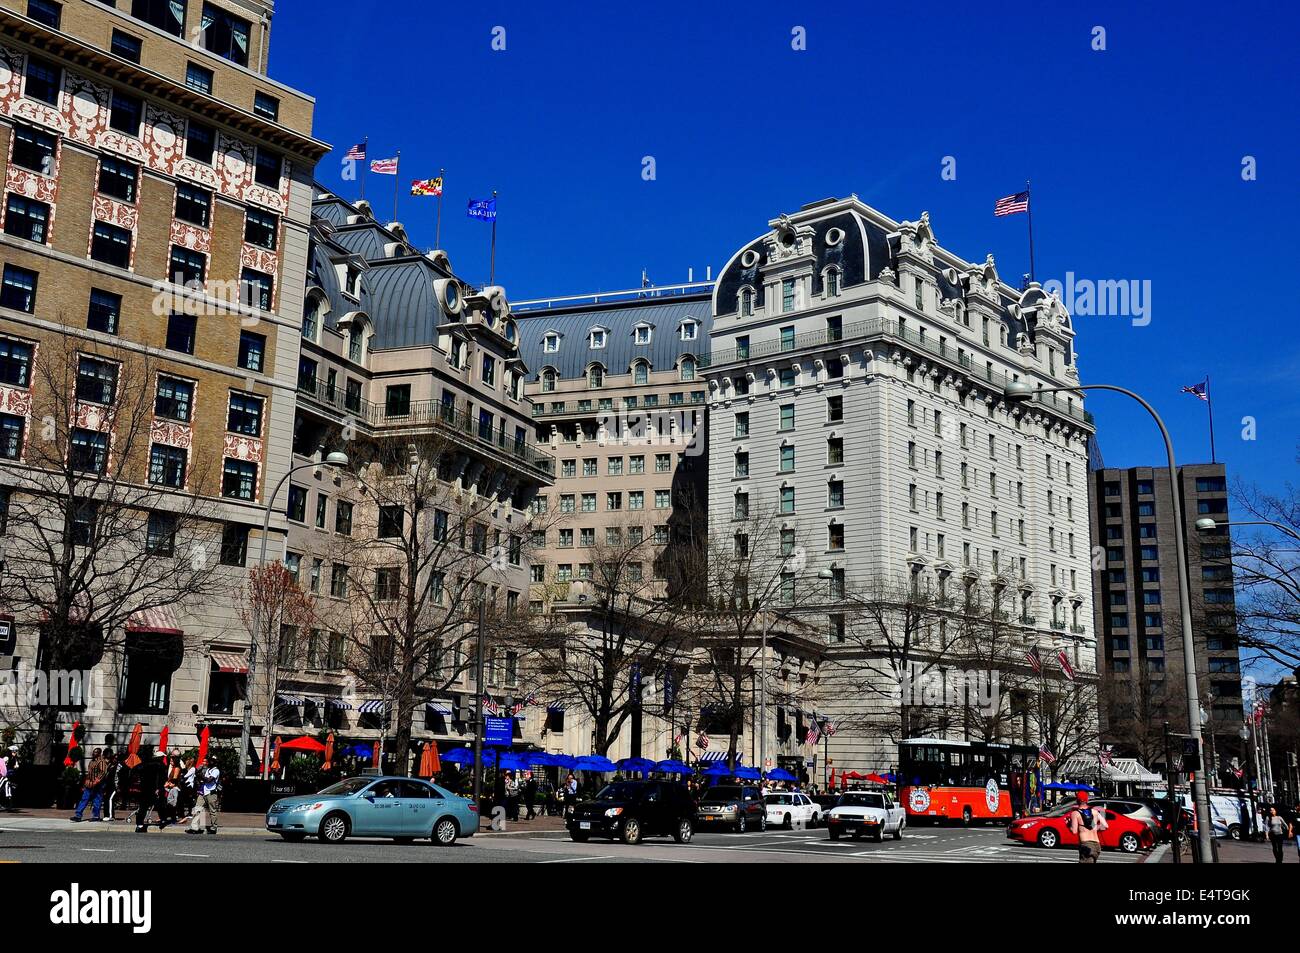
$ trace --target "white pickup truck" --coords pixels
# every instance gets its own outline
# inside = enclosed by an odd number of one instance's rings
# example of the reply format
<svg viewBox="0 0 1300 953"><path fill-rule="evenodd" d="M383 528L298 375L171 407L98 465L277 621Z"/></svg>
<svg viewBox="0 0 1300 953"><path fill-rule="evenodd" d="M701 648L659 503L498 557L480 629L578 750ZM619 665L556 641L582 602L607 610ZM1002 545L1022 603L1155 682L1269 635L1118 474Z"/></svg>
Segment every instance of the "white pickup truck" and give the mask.
<svg viewBox="0 0 1300 953"><path fill-rule="evenodd" d="M842 834L849 834L856 838L865 833L880 842L888 832L896 840L901 839L906 822L906 811L896 804L889 793L870 791L850 791L841 795L835 806L826 813L825 820L831 840L838 840Z"/></svg>

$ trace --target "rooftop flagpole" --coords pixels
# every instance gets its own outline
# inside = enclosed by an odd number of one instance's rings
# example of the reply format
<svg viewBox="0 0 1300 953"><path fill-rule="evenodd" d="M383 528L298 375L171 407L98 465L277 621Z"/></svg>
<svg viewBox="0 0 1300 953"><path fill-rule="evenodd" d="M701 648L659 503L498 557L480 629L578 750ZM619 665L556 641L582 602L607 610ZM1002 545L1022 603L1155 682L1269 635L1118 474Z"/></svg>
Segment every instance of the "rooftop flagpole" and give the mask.
<svg viewBox="0 0 1300 953"><path fill-rule="evenodd" d="M1028 225L1029 255L1030 269L1030 279L1031 283L1035 281L1035 268L1034 247L1032 223L1032 196L1030 182L1027 178L1026 183L1026 206Z"/></svg>
<svg viewBox="0 0 1300 953"><path fill-rule="evenodd" d="M401 181L400 172L400 162L401 152L399 148L396 155L394 170L394 178L395 182L394 191L394 205L393 222L399 221L398 214L398 205L400 193L400 185Z"/></svg>
<svg viewBox="0 0 1300 953"><path fill-rule="evenodd" d="M495 285L495 261L497 220L496 199L498 194L497 190L493 190L493 209L491 239L490 254L490 272L489 285Z"/></svg>
<svg viewBox="0 0 1300 953"><path fill-rule="evenodd" d="M1212 464L1217 463L1217 459L1215 449L1214 423L1210 390L1210 379L1207 374L1205 387L1206 389L1206 399L1209 422L1209 434Z"/></svg>
<svg viewBox="0 0 1300 953"><path fill-rule="evenodd" d="M364 149L363 150L363 156L361 162L360 199L364 201L365 195L365 182L369 164L368 143L368 135L363 140Z"/></svg>
<svg viewBox="0 0 1300 953"><path fill-rule="evenodd" d="M440 229L442 213L443 194L445 190L445 168L440 170L439 174L440 186L437 198L436 224L435 227L435 248L440 248Z"/></svg>

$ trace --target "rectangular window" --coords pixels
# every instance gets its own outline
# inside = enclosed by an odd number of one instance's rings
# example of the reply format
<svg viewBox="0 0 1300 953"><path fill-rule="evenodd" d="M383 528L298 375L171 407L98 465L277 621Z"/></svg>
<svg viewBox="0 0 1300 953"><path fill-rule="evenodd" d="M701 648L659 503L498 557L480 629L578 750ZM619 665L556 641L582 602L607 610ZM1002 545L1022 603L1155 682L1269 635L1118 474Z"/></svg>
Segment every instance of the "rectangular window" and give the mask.
<svg viewBox="0 0 1300 953"><path fill-rule="evenodd" d="M33 200L12 193L7 196L5 225L4 230L6 234L41 244L45 244L48 232L49 208L47 204Z"/></svg>
<svg viewBox="0 0 1300 953"><path fill-rule="evenodd" d="M833 508L842 508L844 505L844 485L842 481L834 480L828 482L828 507ZM937 515L942 519L942 493L939 496L939 511Z"/></svg>
<svg viewBox="0 0 1300 953"><path fill-rule="evenodd" d="M794 429L795 423L795 406L791 404L780 406L780 430L785 431Z"/></svg>
<svg viewBox="0 0 1300 953"><path fill-rule="evenodd" d="M327 526L328 506L329 496L318 492L315 519L315 527L319 529L323 529Z"/></svg>
<svg viewBox="0 0 1300 953"><path fill-rule="evenodd" d="M280 103L279 99L261 91L256 91L254 99L254 114L274 122L278 122Z"/></svg>
<svg viewBox="0 0 1300 953"><path fill-rule="evenodd" d="M118 331L121 309L121 296L108 292L96 289L92 289L89 302L87 322L87 329L115 335Z"/></svg>
<svg viewBox="0 0 1300 953"><path fill-rule="evenodd" d="M166 348L180 353L193 354L195 349L197 324L197 320L195 316L178 313L174 313L169 316L166 337Z"/></svg>
<svg viewBox="0 0 1300 953"><path fill-rule="evenodd" d="M655 461L655 473L667 473L671 471L671 454L656 454Z"/></svg>
<svg viewBox="0 0 1300 953"><path fill-rule="evenodd" d="M378 538L382 539L401 538L404 532L404 525L405 509L400 505L388 505L379 507L378 525L377 530Z"/></svg>
<svg viewBox="0 0 1300 953"><path fill-rule="evenodd" d="M175 541L177 522L175 514L156 511L149 513L146 530L146 552L151 555L167 557L173 556L175 552Z"/></svg>
<svg viewBox="0 0 1300 953"><path fill-rule="evenodd" d="M269 188L278 190L280 186L282 158L280 154L259 146L256 151L254 177L257 184Z"/></svg>
<svg viewBox="0 0 1300 953"><path fill-rule="evenodd" d="M186 81L187 87L205 94L211 95L213 91L214 71L195 63L191 62L187 64Z"/></svg>
<svg viewBox="0 0 1300 953"><path fill-rule="evenodd" d="M211 213L212 192L183 182L177 185L175 209L175 218L205 228L209 228Z"/></svg>
<svg viewBox="0 0 1300 953"><path fill-rule="evenodd" d="M830 422L838 422L843 420L843 396L832 396L827 398L827 420Z"/></svg>
<svg viewBox="0 0 1300 953"><path fill-rule="evenodd" d="M249 57L251 26L250 22L240 18L213 4L204 3L202 11L203 45L208 51L228 59L242 66L249 66Z"/></svg>
<svg viewBox="0 0 1300 953"><path fill-rule="evenodd" d="M252 501L255 497L257 476L257 464L249 461L242 461L231 459L224 459L223 466L222 496L226 498L248 501Z"/></svg>
<svg viewBox="0 0 1300 953"><path fill-rule="evenodd" d="M187 454L184 449L153 443L150 459L149 482L153 485L176 489L184 489L187 461Z"/></svg>
<svg viewBox="0 0 1300 953"><path fill-rule="evenodd" d="M222 565L241 567L245 566L247 561L247 549L249 530L248 526L235 523L226 523L223 528L223 535L221 549L221 561Z"/></svg>
<svg viewBox="0 0 1300 953"><path fill-rule="evenodd" d="M795 512L795 491L793 487L782 487L780 491L780 512L783 514L791 514Z"/></svg>
<svg viewBox="0 0 1300 953"><path fill-rule="evenodd" d="M62 77L61 69L46 61L29 55L26 71L25 96L44 102L52 106L58 107Z"/></svg>
<svg viewBox="0 0 1300 953"><path fill-rule="evenodd" d="M792 446L782 446L780 449L780 472L793 472L795 469L795 448Z"/></svg>
<svg viewBox="0 0 1300 953"><path fill-rule="evenodd" d="M260 436L263 405L263 399L246 393L231 392L228 414L228 432L256 437Z"/></svg>
<svg viewBox="0 0 1300 953"><path fill-rule="evenodd" d="M28 313L34 312L38 278L37 273L14 265L4 264L3 282L0 286L0 306Z"/></svg>
<svg viewBox="0 0 1300 953"><path fill-rule="evenodd" d="M662 489L655 491L655 509L666 509L671 507L671 490Z"/></svg>
<svg viewBox="0 0 1300 953"><path fill-rule="evenodd" d="M82 356L79 360L76 384L76 396L78 400L106 405L111 405L115 402L118 368L116 364L94 358Z"/></svg>
<svg viewBox="0 0 1300 953"><path fill-rule="evenodd" d="M137 64L141 62L142 42L140 38L134 36L115 29L112 33L111 46L111 52L118 57Z"/></svg>
<svg viewBox="0 0 1300 953"><path fill-rule="evenodd" d="M212 165L215 148L215 132L213 128L194 120L189 120L185 148L186 157L207 165Z"/></svg>
<svg viewBox="0 0 1300 953"><path fill-rule="evenodd" d="M91 246L90 257L94 260L120 268L129 268L131 253L132 233L125 229L102 222L96 222L94 226Z"/></svg>
<svg viewBox="0 0 1300 953"><path fill-rule="evenodd" d="M143 107L141 99L116 89L112 95L109 120L110 127L119 132L134 137L139 137Z"/></svg>
<svg viewBox="0 0 1300 953"><path fill-rule="evenodd" d="M795 291L796 285L794 279L784 279L782 282L782 313L793 311L795 307ZM784 331L783 333L783 344L784 342Z"/></svg>
<svg viewBox="0 0 1300 953"><path fill-rule="evenodd" d="M13 139L12 160L15 165L49 176L53 175L57 140L46 132L27 126L18 125L13 127Z"/></svg>
<svg viewBox="0 0 1300 953"><path fill-rule="evenodd" d="M238 367L258 372L262 370L264 361L266 336L247 331L241 332L238 358Z"/></svg>
<svg viewBox="0 0 1300 953"><path fill-rule="evenodd" d="M170 276L175 284L202 290L205 281L207 261L207 257L203 254L178 245L172 245L170 255Z"/></svg>
<svg viewBox="0 0 1300 953"><path fill-rule="evenodd" d="M172 377L160 375L157 382L155 402L155 415L159 417L187 423L191 418L194 383Z"/></svg>
<svg viewBox="0 0 1300 953"><path fill-rule="evenodd" d="M241 283L241 290L243 298L245 304L266 311L271 311L273 307L273 279L270 275L246 267L242 272Z"/></svg>
<svg viewBox="0 0 1300 953"><path fill-rule="evenodd" d="M22 454L25 418L13 415L0 413L0 459L19 460Z"/></svg>
<svg viewBox="0 0 1300 953"><path fill-rule="evenodd" d="M69 458L71 467L77 471L101 474L105 471L107 459L108 441L107 435L78 428L74 428L72 432Z"/></svg>
<svg viewBox="0 0 1300 953"><path fill-rule="evenodd" d="M276 215L250 207L246 211L244 239L246 243L270 250L276 250L279 224L279 220Z"/></svg>
<svg viewBox="0 0 1300 953"><path fill-rule="evenodd" d="M402 384L400 385L391 385L386 388L385 405L385 413L387 417L402 417L409 416L410 410L411 384Z"/></svg>
<svg viewBox="0 0 1300 953"><path fill-rule="evenodd" d="M51 0L28 0L27 15L30 19L55 29L60 29L62 5Z"/></svg>

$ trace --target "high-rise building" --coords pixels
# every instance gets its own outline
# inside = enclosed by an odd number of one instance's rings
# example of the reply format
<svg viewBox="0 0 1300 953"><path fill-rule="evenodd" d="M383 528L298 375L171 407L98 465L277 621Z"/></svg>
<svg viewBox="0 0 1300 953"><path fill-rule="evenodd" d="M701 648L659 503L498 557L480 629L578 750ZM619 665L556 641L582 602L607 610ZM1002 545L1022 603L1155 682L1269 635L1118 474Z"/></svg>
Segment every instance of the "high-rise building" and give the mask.
<svg viewBox="0 0 1300 953"><path fill-rule="evenodd" d="M1090 473L1090 507L1097 552L1093 580L1099 669L1103 677L1102 730L1119 748L1132 748L1146 764L1163 763L1163 725L1167 720L1175 731L1187 730L1186 688L1175 534L1181 532L1186 543L1198 685L1207 743L1220 756L1239 748L1237 733L1243 718L1230 530L1197 531L1197 520L1228 521L1227 479L1224 464L1192 464L1179 467L1178 482L1185 522L1180 528L1174 520L1168 467L1101 468Z"/></svg>
<svg viewBox="0 0 1300 953"><path fill-rule="evenodd" d="M232 594L242 583L250 545L258 546L265 496L288 467L293 429L300 328L308 256L313 167L329 148L311 136L314 101L266 75L272 3L249 0L65 0L0 1L0 160L3 164L0 319L0 493L8 496L7 576L0 583L0 600L11 607L13 664L92 666L104 676L105 704L60 716L61 729L79 719L96 743L141 721L151 735L168 723L179 737L192 737L214 661L209 649L240 628ZM131 573L143 560L115 559L107 550L121 546L165 559L175 546L176 576L217 566L209 595L188 606L172 601L163 575L152 590ZM62 591L73 608L16 586L17 579L36 580L57 561L36 542L55 539L48 527L67 527L68 540L52 545L74 565L99 566ZM49 524L33 519L37 490L54 475L98 487L67 513L52 504ZM219 529L202 546L192 534L176 535L176 509L194 508L197 499L205 521ZM42 637L53 625L96 630L70 655ZM124 518L112 529L106 523L130 512L141 514L137 534ZM277 514L272 531L282 535L286 524ZM97 491L117 498L87 502Z"/></svg>

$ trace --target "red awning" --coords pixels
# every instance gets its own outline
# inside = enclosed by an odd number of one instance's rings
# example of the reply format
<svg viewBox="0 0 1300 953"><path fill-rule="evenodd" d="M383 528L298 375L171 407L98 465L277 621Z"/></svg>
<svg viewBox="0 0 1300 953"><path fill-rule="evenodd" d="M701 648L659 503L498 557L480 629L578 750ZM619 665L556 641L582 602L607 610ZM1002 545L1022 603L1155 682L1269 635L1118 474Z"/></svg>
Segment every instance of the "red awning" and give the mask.
<svg viewBox="0 0 1300 953"><path fill-rule="evenodd" d="M307 751L315 753L324 753L326 746L320 742L312 738L304 736L283 743L279 745L279 750L290 750Z"/></svg>
<svg viewBox="0 0 1300 953"><path fill-rule="evenodd" d="M126 626L127 632L148 632L166 634L183 635L183 629L179 626L173 610L169 607L157 607L148 609L139 610L131 615Z"/></svg>
<svg viewBox="0 0 1300 953"><path fill-rule="evenodd" d="M249 667L247 651L230 651L213 649L210 654L211 660L219 672L238 674L247 674Z"/></svg>

